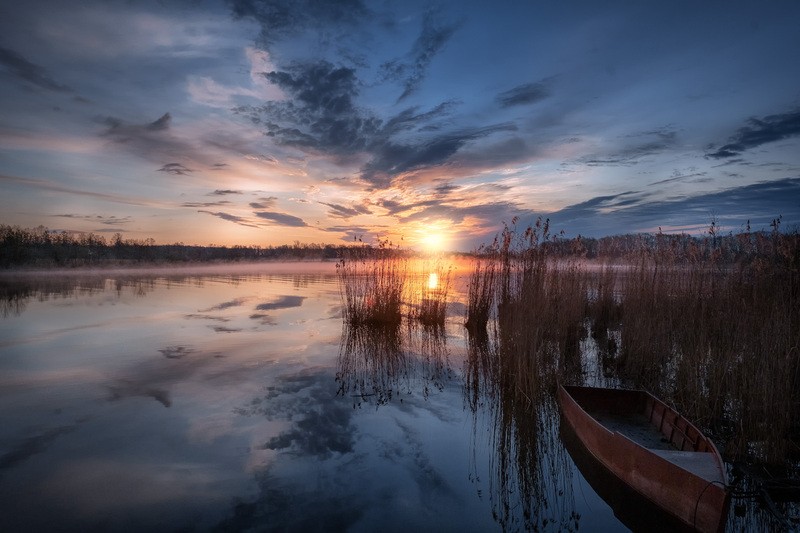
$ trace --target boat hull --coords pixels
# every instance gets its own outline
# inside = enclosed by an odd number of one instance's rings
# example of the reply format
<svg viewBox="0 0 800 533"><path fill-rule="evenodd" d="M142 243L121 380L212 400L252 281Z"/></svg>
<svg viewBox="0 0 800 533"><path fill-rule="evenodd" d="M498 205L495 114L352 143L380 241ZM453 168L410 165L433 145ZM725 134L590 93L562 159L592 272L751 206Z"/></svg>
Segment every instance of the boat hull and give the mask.
<svg viewBox="0 0 800 533"><path fill-rule="evenodd" d="M705 532L715 532L724 531L729 501L729 496L725 488L725 473L716 448L706 439L691 443L703 451L687 450L663 451L646 448L620 432L610 430L585 410L572 395L584 396L584 401L593 401L607 404L602 406L610 411L627 409L632 404L639 404L647 400L643 391L622 391L559 386L559 398L563 419L570 427L589 453L612 474L641 495L691 528ZM695 459L703 459L705 469L709 464L717 466L717 471L703 477L676 462ZM668 413L662 412L660 417L667 419Z"/></svg>

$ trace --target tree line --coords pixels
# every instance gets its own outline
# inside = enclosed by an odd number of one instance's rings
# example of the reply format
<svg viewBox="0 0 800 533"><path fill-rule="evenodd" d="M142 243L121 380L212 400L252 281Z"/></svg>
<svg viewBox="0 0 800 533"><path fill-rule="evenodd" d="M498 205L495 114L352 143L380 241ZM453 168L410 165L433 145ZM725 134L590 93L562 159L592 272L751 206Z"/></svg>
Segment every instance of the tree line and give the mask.
<svg viewBox="0 0 800 533"><path fill-rule="evenodd" d="M376 246L359 243L347 244L302 244L298 242L276 246L242 246L167 244L158 244L152 239L126 239L118 232L109 239L94 233L53 232L42 226L30 228L0 224L0 268L38 268L96 266L119 266L156 263L241 262L275 260L319 261L358 257L363 259L388 253L409 255L410 251L392 247L383 241ZM618 235L599 238L582 237L566 238L563 233L549 235L538 244L547 255L557 258L580 258L613 261L631 261L645 254L667 259L672 263L691 263L713 259L721 263L732 263L757 259L785 258L787 250L797 250L800 236L796 230L789 233L780 231L780 217L773 222L771 231L745 231L722 235L713 221L705 234L698 236L683 234L651 233ZM491 255L497 252L499 244L496 239L493 244L463 255Z"/></svg>
<svg viewBox="0 0 800 533"><path fill-rule="evenodd" d="M154 263L238 262L270 260L335 260L356 246L324 244L301 244L297 242L291 245L269 246L258 246L188 245L180 242L172 244L156 244L155 239L124 239L120 233L116 233L109 239L94 233L53 232L42 226L27 228L0 224L0 268L28 267L35 268L91 266L121 266Z"/></svg>

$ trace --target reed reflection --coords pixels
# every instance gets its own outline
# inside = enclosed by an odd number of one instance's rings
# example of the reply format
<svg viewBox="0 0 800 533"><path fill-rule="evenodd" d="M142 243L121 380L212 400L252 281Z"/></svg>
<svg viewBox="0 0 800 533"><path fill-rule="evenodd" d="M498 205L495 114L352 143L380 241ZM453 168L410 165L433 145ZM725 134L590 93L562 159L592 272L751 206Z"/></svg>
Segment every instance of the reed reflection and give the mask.
<svg viewBox="0 0 800 533"><path fill-rule="evenodd" d="M528 229L523 236L516 236L509 227L473 272L469 286L470 302L467 321L468 351L465 373L467 403L475 414L477 432L479 411L489 412L493 444L491 494L494 517L504 529L576 531L581 517L576 511L572 488L571 462L559 439L559 411L555 393L557 381L565 374L581 372L580 340L586 334L582 326L586 304L586 285L574 266L554 264L537 244L548 237L547 222Z"/></svg>
<svg viewBox="0 0 800 533"><path fill-rule="evenodd" d="M556 369L545 361L509 356L513 345L500 329L490 336L485 330L469 331L465 375L466 402L474 414L474 439L478 438L481 414L488 412L492 443L490 494L494 518L504 530L532 530L577 531L581 516L576 512L572 487L572 473L570 460L558 438L559 414L554 392ZM525 374L532 377L522 385L520 376Z"/></svg>
<svg viewBox="0 0 800 533"><path fill-rule="evenodd" d="M387 404L398 395L420 393L426 398L433 390L443 390L445 384L453 375L449 365L444 330L439 328L424 328L412 323L392 325L353 325L344 321L336 377L338 385L337 395L353 397L353 407L360 407L362 403L374 403L378 406Z"/></svg>

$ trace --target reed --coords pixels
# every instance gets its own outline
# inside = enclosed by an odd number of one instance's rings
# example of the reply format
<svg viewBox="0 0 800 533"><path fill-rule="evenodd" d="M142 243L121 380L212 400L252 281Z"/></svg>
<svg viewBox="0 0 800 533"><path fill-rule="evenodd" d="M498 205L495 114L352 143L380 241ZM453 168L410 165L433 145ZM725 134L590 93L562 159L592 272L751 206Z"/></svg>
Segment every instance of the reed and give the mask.
<svg viewBox="0 0 800 533"><path fill-rule="evenodd" d="M465 325L469 331L476 332L486 329L488 322L492 316L495 301L496 283L498 272L498 259L496 245L487 249L481 248L475 254L476 258L473 265L468 284L467 308Z"/></svg>
<svg viewBox="0 0 800 533"><path fill-rule="evenodd" d="M354 326L365 325L400 325L403 315L403 297L406 290L408 259L388 242L381 242L377 249L368 247L348 251L337 263L336 268L343 305L343 314L345 321Z"/></svg>
<svg viewBox="0 0 800 533"><path fill-rule="evenodd" d="M491 379L531 402L559 379L586 384L588 359L596 352L602 361L604 375L619 385L647 389L670 402L712 435L728 459L784 463L790 455L800 453L800 234L779 232L777 220L773 232L744 233L722 238L713 224L707 238L700 239L660 235L639 237L625 267L584 268L578 261L565 262L554 256L548 222L541 220L521 233L512 222L477 260L469 284L466 323L471 338L480 339L489 324L496 352L478 349L484 343L469 341L477 356L470 364L493 368L480 379ZM492 389L478 379L476 366L468 367L467 378L473 393L468 404L475 406L481 401L474 388ZM586 329L592 330L592 338L587 340Z"/></svg>
<svg viewBox="0 0 800 533"><path fill-rule="evenodd" d="M676 261L663 250L647 251L628 274L622 288L621 351L617 363L620 376L639 386L647 388L674 402L682 412L713 433L728 458L779 463L798 450L796 436L800 414L800 318L799 276L800 240L799 235L775 232L767 243L747 235L740 235L740 241L755 243L751 253L733 265L722 260L732 254L711 241L693 251L694 260L688 264Z"/></svg>

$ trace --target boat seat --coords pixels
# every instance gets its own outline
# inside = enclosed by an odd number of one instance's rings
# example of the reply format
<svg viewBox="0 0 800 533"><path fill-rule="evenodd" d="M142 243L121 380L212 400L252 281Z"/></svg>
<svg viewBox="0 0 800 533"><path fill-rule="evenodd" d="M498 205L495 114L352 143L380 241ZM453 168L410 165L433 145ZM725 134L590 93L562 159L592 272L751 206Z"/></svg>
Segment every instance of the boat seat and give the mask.
<svg viewBox="0 0 800 533"><path fill-rule="evenodd" d="M648 449L654 454L693 473L706 480L724 483L724 481L713 454L708 452L701 452L655 449Z"/></svg>

